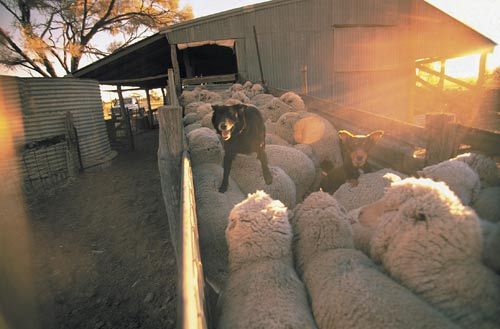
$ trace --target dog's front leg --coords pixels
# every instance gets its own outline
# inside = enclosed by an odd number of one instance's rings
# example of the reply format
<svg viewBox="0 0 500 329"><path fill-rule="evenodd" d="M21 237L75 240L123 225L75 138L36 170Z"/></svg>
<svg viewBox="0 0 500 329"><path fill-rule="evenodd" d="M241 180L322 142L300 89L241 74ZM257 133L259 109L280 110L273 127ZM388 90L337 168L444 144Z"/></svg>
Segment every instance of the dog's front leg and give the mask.
<svg viewBox="0 0 500 329"><path fill-rule="evenodd" d="M264 148L261 148L257 154L257 158L260 160L263 173L263 176L266 184L269 185L272 183L273 179L272 175L268 166L268 160Z"/></svg>
<svg viewBox="0 0 500 329"><path fill-rule="evenodd" d="M223 162L223 179L220 187L219 190L220 193L223 193L227 191L229 176L233 159L234 159L234 155L231 155L231 153L226 151Z"/></svg>

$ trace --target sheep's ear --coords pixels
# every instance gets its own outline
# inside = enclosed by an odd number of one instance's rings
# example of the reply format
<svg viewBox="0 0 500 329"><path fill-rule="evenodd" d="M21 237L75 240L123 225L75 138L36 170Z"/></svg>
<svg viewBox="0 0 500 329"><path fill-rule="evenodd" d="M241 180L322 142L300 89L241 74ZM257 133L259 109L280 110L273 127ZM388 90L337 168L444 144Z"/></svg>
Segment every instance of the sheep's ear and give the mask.
<svg viewBox="0 0 500 329"><path fill-rule="evenodd" d="M384 134L384 132L380 130L376 130L378 131L371 132L368 136L369 139L374 143L378 142L383 136Z"/></svg>
<svg viewBox="0 0 500 329"><path fill-rule="evenodd" d="M341 141L345 143L348 139L354 137L354 135L348 131L346 130L340 130L338 133L338 135Z"/></svg>

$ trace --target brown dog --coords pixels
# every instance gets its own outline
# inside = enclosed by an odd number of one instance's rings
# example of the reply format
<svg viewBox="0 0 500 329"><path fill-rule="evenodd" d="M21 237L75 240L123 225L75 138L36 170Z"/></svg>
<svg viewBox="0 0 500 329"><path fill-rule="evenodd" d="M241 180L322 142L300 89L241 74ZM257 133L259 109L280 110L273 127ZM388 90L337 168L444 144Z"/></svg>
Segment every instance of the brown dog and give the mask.
<svg viewBox="0 0 500 329"><path fill-rule="evenodd" d="M334 169L332 163L328 161L324 161L320 164L324 174L320 187L324 192L333 193L345 182L350 182L353 186L357 186L358 182L357 180L362 173L366 173L370 171L370 167L368 163L368 154L371 149L382 137L384 133L380 130L372 132L367 135L356 135L346 130L342 130L338 132L341 143L343 162L343 166Z"/></svg>

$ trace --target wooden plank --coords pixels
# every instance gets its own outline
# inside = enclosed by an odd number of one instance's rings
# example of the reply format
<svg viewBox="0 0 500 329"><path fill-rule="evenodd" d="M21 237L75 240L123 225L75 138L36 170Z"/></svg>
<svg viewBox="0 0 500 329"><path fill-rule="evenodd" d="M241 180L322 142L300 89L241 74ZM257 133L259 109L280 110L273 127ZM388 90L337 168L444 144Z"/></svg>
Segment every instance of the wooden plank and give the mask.
<svg viewBox="0 0 500 329"><path fill-rule="evenodd" d="M174 81L175 81L174 73L172 69L168 69L168 92L170 105L178 106L179 104L176 88Z"/></svg>
<svg viewBox="0 0 500 329"><path fill-rule="evenodd" d="M475 85L470 84L461 80L457 79L447 75L443 75L445 79L450 81L454 83L469 89L474 89L475 87ZM416 67L420 70L438 76L440 76L441 73L437 71L431 69L422 65L417 65Z"/></svg>
<svg viewBox="0 0 500 329"><path fill-rule="evenodd" d="M174 75L174 79L169 81L173 81L175 86L175 90L178 95L180 95L182 89L181 85L181 81L179 64L177 58L177 47L174 43L174 45L171 45L171 51L170 53L171 57L172 67Z"/></svg>
<svg viewBox="0 0 500 329"><path fill-rule="evenodd" d="M167 78L167 74L161 74L159 75L146 77L129 79L115 80L113 80L99 81L100 84L106 84L110 85L119 84L125 85L128 83L132 83L149 81L163 78ZM138 88L136 89L140 89L142 88Z"/></svg>
<svg viewBox="0 0 500 329"><path fill-rule="evenodd" d="M185 85L198 85L204 83L209 83L228 82L232 82L236 81L236 74L227 74L225 75L207 76L194 78L182 79L182 84Z"/></svg>
<svg viewBox="0 0 500 329"><path fill-rule="evenodd" d="M129 142L129 147L130 151L135 149L135 145L131 126L129 113L127 109L125 108L124 101L121 88L121 84L117 86L120 108L122 115L122 119L125 124L125 126L127 138Z"/></svg>
<svg viewBox="0 0 500 329"><path fill-rule="evenodd" d="M163 106L158 109L159 133L158 164L161 181L162 192L167 214L167 218L169 225L171 240L175 252L178 268L180 268L180 262L181 258L179 245L181 230L180 224L181 220L180 213L181 172L181 158L183 150L183 141L182 137L183 133L182 118L182 108L179 106Z"/></svg>
<svg viewBox="0 0 500 329"><path fill-rule="evenodd" d="M469 127L465 126L461 124L456 124L457 136L458 141L463 144L471 145L471 151L476 151L487 155L494 156L500 156L500 131L490 131L477 128Z"/></svg>
<svg viewBox="0 0 500 329"><path fill-rule="evenodd" d="M199 248L199 239L197 221L195 196L192 172L188 153L184 150L182 158L182 180L181 184L182 188L181 200L182 228L181 234L182 244L182 262L180 279L181 295L179 299L181 303L181 329L187 329L195 328L200 329L207 329L206 311L204 290L205 290L201 256Z"/></svg>
<svg viewBox="0 0 500 329"><path fill-rule="evenodd" d="M426 165L432 165L453 157L457 155L458 149L457 134L456 136L455 116L451 113L430 113L426 115L426 134L427 138L426 153Z"/></svg>

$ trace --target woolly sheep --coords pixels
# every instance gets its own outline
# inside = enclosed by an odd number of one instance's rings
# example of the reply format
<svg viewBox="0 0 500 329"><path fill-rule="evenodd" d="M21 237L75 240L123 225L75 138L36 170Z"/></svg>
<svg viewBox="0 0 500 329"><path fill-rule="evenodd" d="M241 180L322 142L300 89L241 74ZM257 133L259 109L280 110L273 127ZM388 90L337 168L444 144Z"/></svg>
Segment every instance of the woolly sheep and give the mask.
<svg viewBox="0 0 500 329"><path fill-rule="evenodd" d="M269 120L267 120L265 121L265 125L266 133L268 133L275 134L276 126L277 125Z"/></svg>
<svg viewBox="0 0 500 329"><path fill-rule="evenodd" d="M291 112L283 114L277 122L275 132L279 136L291 144L296 144L298 143L311 145L315 154L320 162L326 160L332 162L335 168L342 165L342 157L340 148L340 144L337 132L327 120L318 115L302 111L300 112Z"/></svg>
<svg viewBox="0 0 500 329"><path fill-rule="evenodd" d="M500 187L488 187L481 190L477 198L474 202L472 206L475 210L480 218L493 222L500 222Z"/></svg>
<svg viewBox="0 0 500 329"><path fill-rule="evenodd" d="M283 94L280 98L283 102L290 106L293 110L294 111L307 111L304 103L301 97L295 93L291 91Z"/></svg>
<svg viewBox="0 0 500 329"><path fill-rule="evenodd" d="M257 83L256 84L252 84L254 85L249 89L251 90L246 91L246 95L250 98L254 97L255 95L262 94L264 91L264 89L262 85Z"/></svg>
<svg viewBox="0 0 500 329"><path fill-rule="evenodd" d="M262 190L269 194L274 199L279 200L284 203L287 207L292 208L295 206L296 200L296 188L292 179L288 176L284 170L279 167L273 166L269 166L273 179L272 184L267 185L264 180L260 161L253 155L248 155L238 154L233 161L230 176L234 179L241 190L246 194L253 193L258 190Z"/></svg>
<svg viewBox="0 0 500 329"><path fill-rule="evenodd" d="M204 104L207 104L204 102L197 101L188 104L184 106L184 110L185 114L194 113L192 112L197 112L198 107Z"/></svg>
<svg viewBox="0 0 500 329"><path fill-rule="evenodd" d="M266 133L266 136L265 141L266 145L277 145L290 146L287 142L280 137L276 135L270 133Z"/></svg>
<svg viewBox="0 0 500 329"><path fill-rule="evenodd" d="M259 107L259 111L263 114L264 118L267 119L271 120L272 122L276 122L282 115L292 110L291 107L286 104L278 98L273 98L271 101Z"/></svg>
<svg viewBox="0 0 500 329"><path fill-rule="evenodd" d="M320 167L319 166L319 160L315 154L310 144L296 144L292 147L302 152L308 156L313 162L316 168Z"/></svg>
<svg viewBox="0 0 500 329"><path fill-rule="evenodd" d="M238 105L238 104L242 104L241 100L232 98L228 98L230 99L225 100L223 104L227 106Z"/></svg>
<svg viewBox="0 0 500 329"><path fill-rule="evenodd" d="M251 81L247 81L243 84L242 88L243 86L243 89L248 90L250 90L252 88L253 84Z"/></svg>
<svg viewBox="0 0 500 329"><path fill-rule="evenodd" d="M238 92L234 92L231 96L231 98L239 100L243 103L250 103L250 99L247 97L245 93L241 91L236 91Z"/></svg>
<svg viewBox="0 0 500 329"><path fill-rule="evenodd" d="M243 86L239 83L237 83L233 84L230 88L231 93L232 93L236 92L241 91L243 90Z"/></svg>
<svg viewBox="0 0 500 329"><path fill-rule="evenodd" d="M390 186L393 182L401 180L401 178L395 174L385 171L379 171L360 175L357 186L352 186L351 183L347 182L341 185L333 195L346 210L349 211L371 203L381 198L384 194L386 188Z"/></svg>
<svg viewBox="0 0 500 329"><path fill-rule="evenodd" d="M201 123L197 122L186 126L185 128L184 126L184 131L186 135L190 133L192 131L201 128Z"/></svg>
<svg viewBox="0 0 500 329"><path fill-rule="evenodd" d="M470 166L478 175L480 179L482 187L492 186L500 184L499 176L499 172L495 160L487 156L481 154L473 153L466 153L457 156L450 161L460 161L464 162Z"/></svg>
<svg viewBox="0 0 500 329"><path fill-rule="evenodd" d="M226 286L219 301L219 306L222 311L218 323L218 329L285 328L295 329L310 328L316 328L308 303L304 285L299 279L293 267L291 248L292 234L288 218L287 209L281 202L273 200L262 191L258 191L234 207L229 216L229 224L226 231L226 236L229 253L229 275Z"/></svg>
<svg viewBox="0 0 500 329"><path fill-rule="evenodd" d="M183 117L183 125L186 126L194 123L200 120L199 119L198 113L194 112L192 112L187 114Z"/></svg>
<svg viewBox="0 0 500 329"><path fill-rule="evenodd" d="M181 106L186 107L186 105L190 104L191 103L200 101L200 92L196 90L191 91L185 90L181 93L181 94L179 98L179 102Z"/></svg>
<svg viewBox="0 0 500 329"><path fill-rule="evenodd" d="M309 189L314 181L316 175L314 163L303 153L290 147L279 145L266 145L266 152L268 160L270 166L277 166L284 170L294 183L296 188L296 198L297 202L301 200Z"/></svg>
<svg viewBox="0 0 500 329"><path fill-rule="evenodd" d="M208 128L201 128L194 130L187 134L190 155L193 166L204 163L212 163L221 164L223 157L223 149L222 144L216 133L212 130Z"/></svg>
<svg viewBox="0 0 500 329"><path fill-rule="evenodd" d="M257 94L250 99L250 103L254 104L257 107L259 107L271 101L274 97L273 95L267 94Z"/></svg>
<svg viewBox="0 0 500 329"><path fill-rule="evenodd" d="M486 220L480 220L483 240L483 253L482 258L484 264L498 273L500 273L500 223L493 223Z"/></svg>
<svg viewBox="0 0 500 329"><path fill-rule="evenodd" d="M393 277L439 310L453 321L465 328L491 328L500 326L500 277L481 263L482 249L481 229L475 212L463 205L455 194L443 183L421 178L409 178L393 183L381 200L385 205L385 209L370 243L372 258L383 265L384 269Z"/></svg>
<svg viewBox="0 0 500 329"><path fill-rule="evenodd" d="M410 292L380 272L369 258L353 248L353 243L350 226L345 214L336 200L329 194L322 192L315 192L308 196L304 202L296 208L292 223L294 234L294 251L298 267L310 296L312 310L319 329L330 328L376 328L456 328L451 322Z"/></svg>
<svg viewBox="0 0 500 329"><path fill-rule="evenodd" d="M223 172L223 168L219 165L211 163L206 163L193 167L193 179L195 188L199 239L204 270L209 280L217 286L221 288L223 287L228 269L227 264L228 253L225 238L225 230L227 226L229 213L234 206L245 198L244 194L240 191L235 182L231 179L229 180L228 189L225 193L219 193L218 188L221 184Z"/></svg>
<svg viewBox="0 0 500 329"><path fill-rule="evenodd" d="M464 205L468 205L475 200L481 188L478 174L473 170L465 162L459 161L450 161L449 160L423 168L423 170L417 172L420 177L430 178L436 181L441 181L446 183L449 187L460 199Z"/></svg>
<svg viewBox="0 0 500 329"><path fill-rule="evenodd" d="M218 93L206 90L202 90L199 95L199 100L208 103L212 103L221 102L222 100L222 98Z"/></svg>
<svg viewBox="0 0 500 329"><path fill-rule="evenodd" d="M206 127L210 129L214 129L212 121L212 117L213 113L208 113L210 114L207 114L202 118L201 123L202 127Z"/></svg>

